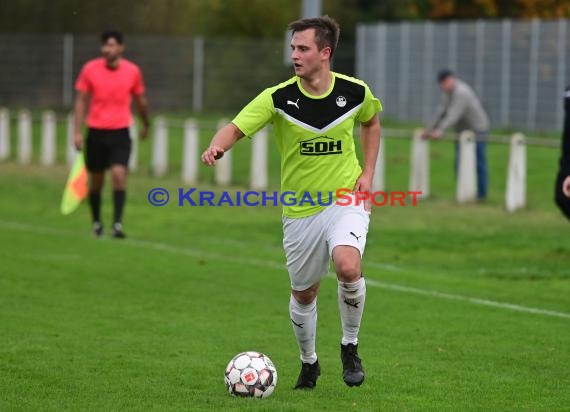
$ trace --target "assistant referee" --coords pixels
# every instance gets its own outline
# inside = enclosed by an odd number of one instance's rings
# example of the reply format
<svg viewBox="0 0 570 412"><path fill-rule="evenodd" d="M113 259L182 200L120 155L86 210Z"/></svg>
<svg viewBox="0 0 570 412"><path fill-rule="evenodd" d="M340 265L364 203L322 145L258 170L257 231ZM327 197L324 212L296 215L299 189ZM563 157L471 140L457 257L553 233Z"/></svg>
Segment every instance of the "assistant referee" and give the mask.
<svg viewBox="0 0 570 412"><path fill-rule="evenodd" d="M102 57L91 60L84 65L76 82L75 123L74 144L79 151L83 145L82 127L87 107L89 108L86 122L88 127L85 149L86 166L89 172L89 202L92 216L94 236L100 237L103 232L103 224L101 218L101 193L104 181L105 170L110 168L113 188L113 200L114 208L112 234L113 238L124 238L125 234L122 229L122 217L126 196L126 179L131 148L131 138L129 134L129 127L133 121L130 108L132 97L142 122L140 138L144 139L148 132L149 124L148 109L142 72L137 65L122 57L124 50L124 38L121 32L114 30L102 32L101 39L101 49Z"/></svg>

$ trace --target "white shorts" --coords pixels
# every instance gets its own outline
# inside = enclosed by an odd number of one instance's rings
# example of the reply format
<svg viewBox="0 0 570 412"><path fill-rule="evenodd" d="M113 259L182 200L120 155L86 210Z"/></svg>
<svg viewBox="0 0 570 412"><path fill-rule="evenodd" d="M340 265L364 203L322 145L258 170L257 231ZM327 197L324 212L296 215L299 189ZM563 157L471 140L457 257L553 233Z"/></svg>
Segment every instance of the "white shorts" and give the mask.
<svg viewBox="0 0 570 412"><path fill-rule="evenodd" d="M359 250L361 257L363 256L370 217L370 212L365 211L363 201L356 207L354 199L350 206L341 206L334 203L318 214L303 218L291 218L283 216L283 229L284 235L283 242L292 289L298 291L304 291L322 279L329 272L329 264L333 249L337 246L344 245L352 246Z"/></svg>

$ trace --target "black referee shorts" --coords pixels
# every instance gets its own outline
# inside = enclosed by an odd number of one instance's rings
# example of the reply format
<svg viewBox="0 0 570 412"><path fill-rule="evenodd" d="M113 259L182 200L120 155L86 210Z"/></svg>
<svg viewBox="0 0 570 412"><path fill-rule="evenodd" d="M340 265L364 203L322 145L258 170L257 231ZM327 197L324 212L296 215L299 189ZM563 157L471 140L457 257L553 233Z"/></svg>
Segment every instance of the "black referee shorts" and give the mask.
<svg viewBox="0 0 570 412"><path fill-rule="evenodd" d="M131 140L128 128L116 129L99 129L89 128L86 143L86 168L91 172L101 172L113 165L118 164L128 167L131 148Z"/></svg>

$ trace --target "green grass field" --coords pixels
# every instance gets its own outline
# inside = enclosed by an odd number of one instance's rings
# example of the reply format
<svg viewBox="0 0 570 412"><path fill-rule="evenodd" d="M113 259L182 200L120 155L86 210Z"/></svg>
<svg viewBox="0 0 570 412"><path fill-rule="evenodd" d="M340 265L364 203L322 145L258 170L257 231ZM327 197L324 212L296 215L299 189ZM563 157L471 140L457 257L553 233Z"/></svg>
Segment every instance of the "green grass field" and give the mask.
<svg viewBox="0 0 570 412"><path fill-rule="evenodd" d="M374 209L364 262L368 291L359 347L367 374L364 386L350 389L342 383L339 353L340 327L334 278L323 279L319 302L317 348L323 373L314 392L292 391L300 365L288 314L289 286L281 243L280 209L276 207L177 207L173 201L164 207L152 207L146 199L150 189L163 186L173 194L183 185L179 180L180 132L171 134L172 172L160 181L148 175L149 143L141 144L141 170L130 179L125 225L129 238L120 242L107 237L98 240L91 237L87 205L68 217L59 215L59 204L67 172L66 167L19 166L14 162L0 163L0 337L0 410L23 410L359 410L570 410L570 227L551 202L557 150L529 147L528 209L511 215L503 210L508 149L504 146L490 146L491 183L489 200L485 204L458 206L453 202L452 146L445 142L431 144L432 198L414 207L385 207ZM230 398L224 387L223 370L232 356L243 350L261 350L273 359L280 377L274 396L264 400ZM386 177L389 190L408 190L409 141L388 138L386 146ZM230 191L245 188L249 166L249 143L243 141L234 152L236 184ZM212 190L212 169L201 168L200 190ZM271 150L271 186L276 190L278 166L274 146ZM111 211L109 188L104 195L104 220L109 226ZM204 148L212 132L204 131L201 144Z"/></svg>

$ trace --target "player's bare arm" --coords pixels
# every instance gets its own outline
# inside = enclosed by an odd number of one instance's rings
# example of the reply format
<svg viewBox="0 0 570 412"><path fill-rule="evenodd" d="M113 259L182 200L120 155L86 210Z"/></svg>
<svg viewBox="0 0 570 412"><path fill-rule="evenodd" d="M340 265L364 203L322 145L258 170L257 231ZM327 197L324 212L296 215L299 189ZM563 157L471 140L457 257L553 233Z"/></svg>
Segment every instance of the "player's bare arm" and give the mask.
<svg viewBox="0 0 570 412"><path fill-rule="evenodd" d="M133 99L138 114L142 122L142 127L139 134L139 139L145 139L148 134L148 131L150 126L150 122L148 112L148 103L145 93L140 95L134 95Z"/></svg>
<svg viewBox="0 0 570 412"><path fill-rule="evenodd" d="M381 129L379 117L375 114L369 121L362 123L360 132L361 136L361 144L364 157L364 164L362 173L356 182L354 189L354 191L371 192L372 188L372 184L375 167L379 150ZM372 205L370 199L365 202L365 209L370 211Z"/></svg>
<svg viewBox="0 0 570 412"><path fill-rule="evenodd" d="M217 132L213 138L208 148L202 153L201 160L205 165L212 166L216 164L216 160L222 157L226 151L230 150L236 142L244 136L240 129L232 123L229 123Z"/></svg>
<svg viewBox="0 0 570 412"><path fill-rule="evenodd" d="M88 104L88 94L83 92L77 92L75 101L74 110L74 145L77 150L81 150L83 142L82 131L82 127L85 116L86 111Z"/></svg>

